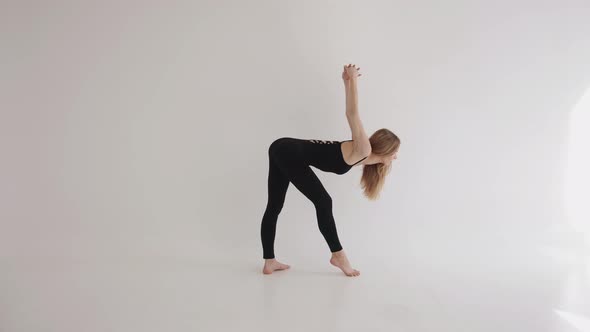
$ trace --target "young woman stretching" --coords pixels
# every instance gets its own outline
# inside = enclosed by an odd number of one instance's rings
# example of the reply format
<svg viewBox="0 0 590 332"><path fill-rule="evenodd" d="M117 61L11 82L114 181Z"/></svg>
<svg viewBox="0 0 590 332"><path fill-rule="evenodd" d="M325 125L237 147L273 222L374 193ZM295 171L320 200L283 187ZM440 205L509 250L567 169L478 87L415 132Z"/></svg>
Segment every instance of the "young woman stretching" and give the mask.
<svg viewBox="0 0 590 332"><path fill-rule="evenodd" d="M397 154L400 144L400 139L388 129L383 128L378 130L369 137L365 133L357 108L357 79L360 75L355 65L344 65L342 76L346 92L346 115L352 134L352 140L339 141L283 137L275 140L269 147L268 201L262 220L260 232L265 263L263 269L263 274L270 274L274 271L288 269L289 265L281 263L274 258L274 242L278 215L282 209L289 183L291 183L313 203L315 207L319 229L327 243L332 254L330 263L339 268L348 276L358 276L361 272L352 268L340 243L332 211L332 199L310 166L313 166L323 171L342 175L358 164L364 165L361 180L361 185L367 198L373 200L377 199L384 183L385 177L390 172L392 160L397 159Z"/></svg>

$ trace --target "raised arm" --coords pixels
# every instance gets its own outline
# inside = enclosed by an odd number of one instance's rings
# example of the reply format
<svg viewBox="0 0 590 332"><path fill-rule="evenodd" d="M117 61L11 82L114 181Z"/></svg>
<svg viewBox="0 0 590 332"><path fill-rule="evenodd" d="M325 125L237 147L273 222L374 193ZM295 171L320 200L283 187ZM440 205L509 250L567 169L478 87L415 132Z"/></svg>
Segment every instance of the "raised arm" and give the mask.
<svg viewBox="0 0 590 332"><path fill-rule="evenodd" d="M371 150L369 139L364 129L358 110L358 104L357 81L359 75L358 73L358 69L354 66L349 65L344 68L343 78L345 83L346 99L346 116L351 130L354 150L360 155L366 156L370 154Z"/></svg>

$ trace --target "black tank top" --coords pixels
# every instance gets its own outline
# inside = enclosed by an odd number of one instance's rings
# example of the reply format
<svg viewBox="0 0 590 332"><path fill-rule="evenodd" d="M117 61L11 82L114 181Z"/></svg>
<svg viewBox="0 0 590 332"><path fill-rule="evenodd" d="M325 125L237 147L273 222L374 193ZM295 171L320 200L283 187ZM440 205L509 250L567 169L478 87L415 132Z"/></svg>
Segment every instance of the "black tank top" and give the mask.
<svg viewBox="0 0 590 332"><path fill-rule="evenodd" d="M344 142L353 140L338 141L334 140L303 139L287 137L283 137L274 141L282 145L287 145L291 147L290 151L298 157L297 159L301 160L306 164L317 168L323 171L338 174L345 174L354 166L368 157L364 157L352 165L348 165L345 161L342 154L341 145Z"/></svg>

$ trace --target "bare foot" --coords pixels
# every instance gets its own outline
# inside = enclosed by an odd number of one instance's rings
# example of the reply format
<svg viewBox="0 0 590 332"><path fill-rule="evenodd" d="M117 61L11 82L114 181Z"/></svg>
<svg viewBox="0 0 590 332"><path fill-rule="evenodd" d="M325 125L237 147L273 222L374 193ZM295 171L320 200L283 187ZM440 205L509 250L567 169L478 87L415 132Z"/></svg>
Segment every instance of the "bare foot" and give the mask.
<svg viewBox="0 0 590 332"><path fill-rule="evenodd" d="M263 273L266 274L271 274L276 270L282 270L289 269L291 265L284 264L279 262L275 259L271 259L265 259L265 265L264 263Z"/></svg>
<svg viewBox="0 0 590 332"><path fill-rule="evenodd" d="M339 268L348 276L359 276L361 272L357 270L352 268L343 250L340 250L340 251L332 253L332 258L331 256L330 263L333 265Z"/></svg>

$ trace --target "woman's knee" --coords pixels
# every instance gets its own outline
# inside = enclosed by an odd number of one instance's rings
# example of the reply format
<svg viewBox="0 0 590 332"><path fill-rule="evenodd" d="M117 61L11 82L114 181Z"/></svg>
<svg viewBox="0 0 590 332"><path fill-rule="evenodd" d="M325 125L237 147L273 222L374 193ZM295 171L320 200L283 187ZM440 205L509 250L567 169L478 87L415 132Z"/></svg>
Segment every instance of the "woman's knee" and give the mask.
<svg viewBox="0 0 590 332"><path fill-rule="evenodd" d="M321 209L326 210L326 209L331 210L332 208L332 199L330 195L326 193L327 194L319 195L318 197L314 198L313 202L317 209Z"/></svg>
<svg viewBox="0 0 590 332"><path fill-rule="evenodd" d="M273 215L279 215L283 208L284 203L282 202L270 202L267 204L266 211L268 213L269 213Z"/></svg>

